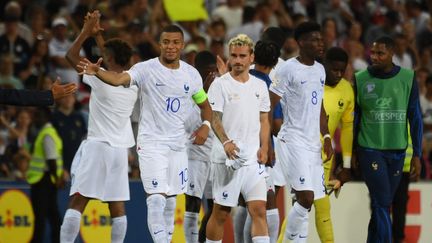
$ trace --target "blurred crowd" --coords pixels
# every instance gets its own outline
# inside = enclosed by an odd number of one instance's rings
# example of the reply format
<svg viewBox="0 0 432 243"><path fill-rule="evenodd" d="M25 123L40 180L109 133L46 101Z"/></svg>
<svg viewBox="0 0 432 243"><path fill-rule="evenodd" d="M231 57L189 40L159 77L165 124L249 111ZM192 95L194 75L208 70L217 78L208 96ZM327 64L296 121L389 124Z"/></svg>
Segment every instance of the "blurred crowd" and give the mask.
<svg viewBox="0 0 432 243"><path fill-rule="evenodd" d="M322 34L326 48L339 45L349 53L350 61L344 78L351 81L354 72L366 68L369 63L368 56L370 44L376 38L382 35L389 35L395 38L397 46L393 60L396 65L416 70L416 78L419 83L420 95L424 124L423 168L422 179L431 179L432 123L432 14L432 1L428 0L249 0L203 0L203 6L196 6L203 9L209 17L196 19L187 18L173 19L165 9L174 1L162 0L15 0L17 1L0 1L0 88L49 89L57 76L64 82L73 82L79 84L79 91L74 95L58 101L55 106L52 121L63 141L63 155L65 170L69 172L73 157L81 141L86 135L89 89L81 82L81 78L65 59L66 52L79 32L86 12L98 9L101 13L101 24L106 39L118 37L128 41L134 50L133 63L159 56L158 36L161 29L168 24L175 23L184 30L186 45L182 56L183 60L193 65L196 53L203 50L208 50L226 60L227 53L226 44L229 39L240 33L245 33L256 42L265 27L276 26L282 28L288 37L282 50L282 58L287 59L298 55L298 49L292 30L300 23L307 20L314 20L322 25ZM25 181L25 175L31 155L32 143L36 135L32 125L33 108L24 107L1 106L0 111L0 177ZM90 39L84 43L81 55L95 62L101 55L94 40ZM131 178L139 178L139 172L136 156L132 147L129 158ZM176 0L178 5L196 4L200 1ZM135 111L132 120L136 129L139 115Z"/></svg>

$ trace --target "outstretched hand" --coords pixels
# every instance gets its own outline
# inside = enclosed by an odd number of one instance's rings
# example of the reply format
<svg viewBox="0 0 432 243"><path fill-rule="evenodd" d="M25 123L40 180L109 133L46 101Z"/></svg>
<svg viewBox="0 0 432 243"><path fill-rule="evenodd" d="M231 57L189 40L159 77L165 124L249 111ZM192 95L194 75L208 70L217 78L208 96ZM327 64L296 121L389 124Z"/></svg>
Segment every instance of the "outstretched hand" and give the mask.
<svg viewBox="0 0 432 243"><path fill-rule="evenodd" d="M97 62L98 63L93 63L88 60L87 58L84 58L80 60L79 64L77 64L77 68L82 71L77 74L81 75L85 74L90 75L96 75L100 68L103 58L99 58Z"/></svg>
<svg viewBox="0 0 432 243"><path fill-rule="evenodd" d="M54 99L56 100L72 94L75 93L77 89L77 85L74 83L61 84L60 82L60 78L58 76L56 80L53 84L51 89L53 96Z"/></svg>

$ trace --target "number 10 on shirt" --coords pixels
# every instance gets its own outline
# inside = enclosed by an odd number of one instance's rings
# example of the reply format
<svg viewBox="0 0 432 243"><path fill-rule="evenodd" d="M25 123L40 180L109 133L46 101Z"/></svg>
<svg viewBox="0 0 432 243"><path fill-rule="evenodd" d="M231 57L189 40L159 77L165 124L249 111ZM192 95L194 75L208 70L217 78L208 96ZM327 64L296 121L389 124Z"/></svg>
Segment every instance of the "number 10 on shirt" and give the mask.
<svg viewBox="0 0 432 243"><path fill-rule="evenodd" d="M179 98L174 98L170 97L166 99L166 111L170 111L174 113L175 113L180 109L181 105L180 100Z"/></svg>

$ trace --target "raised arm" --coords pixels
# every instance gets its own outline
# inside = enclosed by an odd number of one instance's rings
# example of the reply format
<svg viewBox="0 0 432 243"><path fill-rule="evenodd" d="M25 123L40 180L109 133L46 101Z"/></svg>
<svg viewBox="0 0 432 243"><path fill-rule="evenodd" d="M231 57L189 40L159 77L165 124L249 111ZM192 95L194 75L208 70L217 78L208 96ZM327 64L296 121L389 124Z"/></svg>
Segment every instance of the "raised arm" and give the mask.
<svg viewBox="0 0 432 243"><path fill-rule="evenodd" d="M98 11L92 13L87 15L83 28L80 34L74 42L72 46L67 53L66 57L71 64L73 65L80 75L84 74L91 75L95 75L104 82L111 85L116 86L125 85L123 86L128 86L130 82L131 78L129 74L125 72L119 73L111 71L107 71L100 68L100 66L103 60L101 57L96 63L92 63L86 58L81 59L79 56L79 51L82 45L87 38L94 35L98 46L104 53L104 41L100 33L102 29L99 26L99 19L100 15Z"/></svg>

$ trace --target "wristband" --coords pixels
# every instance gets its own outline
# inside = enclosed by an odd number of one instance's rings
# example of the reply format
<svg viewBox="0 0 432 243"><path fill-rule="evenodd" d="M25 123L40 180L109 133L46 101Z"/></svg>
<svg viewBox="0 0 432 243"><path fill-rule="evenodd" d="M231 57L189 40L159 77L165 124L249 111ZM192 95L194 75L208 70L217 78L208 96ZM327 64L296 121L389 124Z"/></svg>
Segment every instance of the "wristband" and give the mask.
<svg viewBox="0 0 432 243"><path fill-rule="evenodd" d="M330 133L329 135L328 133L324 135L323 138L325 140L327 138L331 139Z"/></svg>
<svg viewBox="0 0 432 243"><path fill-rule="evenodd" d="M351 156L343 156L343 168L348 169L352 168L351 167Z"/></svg>
<svg viewBox="0 0 432 243"><path fill-rule="evenodd" d="M226 141L222 143L223 147L228 143L230 143L234 141L232 140L226 140Z"/></svg>
<svg viewBox="0 0 432 243"><path fill-rule="evenodd" d="M202 123L202 125L204 125L208 126L209 129L211 129L211 124L208 120L204 120Z"/></svg>

